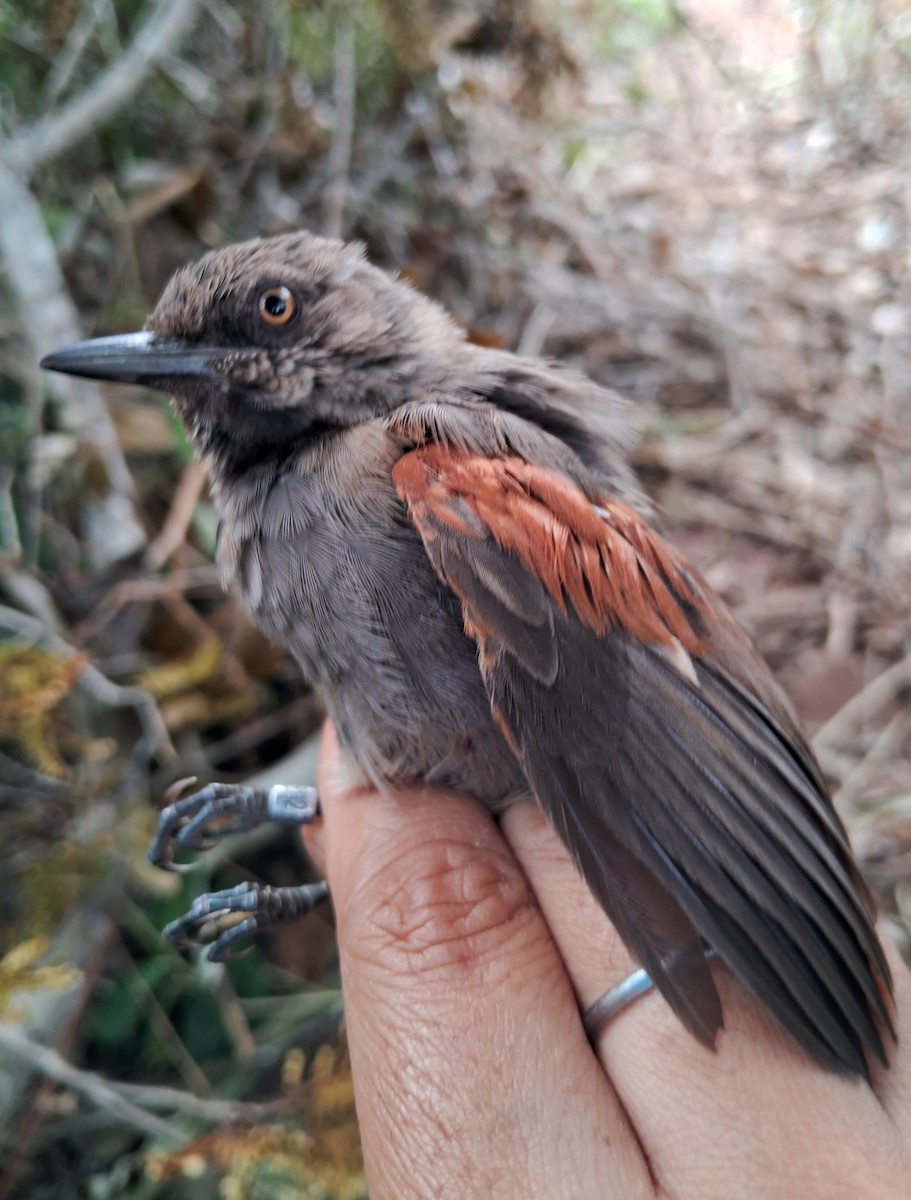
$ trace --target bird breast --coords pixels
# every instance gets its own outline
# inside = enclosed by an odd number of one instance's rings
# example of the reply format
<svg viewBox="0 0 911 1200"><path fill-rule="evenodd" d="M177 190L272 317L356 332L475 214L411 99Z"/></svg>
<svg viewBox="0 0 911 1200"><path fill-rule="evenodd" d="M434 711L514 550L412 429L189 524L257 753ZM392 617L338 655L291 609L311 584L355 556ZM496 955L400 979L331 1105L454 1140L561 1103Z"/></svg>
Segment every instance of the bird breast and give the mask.
<svg viewBox="0 0 911 1200"><path fill-rule="evenodd" d="M235 584L243 606L268 636L291 652L323 697L344 743L368 778L376 782L424 779L469 791L494 807L524 787L521 771L493 722L478 666L476 646L464 633L458 599L440 583L392 485L391 472L402 445L378 422L348 430L282 465L262 466L229 483L217 480L212 490L220 519L217 559L225 582Z"/></svg>

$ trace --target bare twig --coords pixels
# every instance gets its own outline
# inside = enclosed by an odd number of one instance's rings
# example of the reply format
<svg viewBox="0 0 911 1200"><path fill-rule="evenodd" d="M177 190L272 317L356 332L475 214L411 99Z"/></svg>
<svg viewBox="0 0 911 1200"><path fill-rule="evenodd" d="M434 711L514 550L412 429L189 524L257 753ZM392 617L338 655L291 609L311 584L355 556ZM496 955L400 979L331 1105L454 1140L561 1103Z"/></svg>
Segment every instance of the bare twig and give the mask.
<svg viewBox="0 0 911 1200"><path fill-rule="evenodd" d="M53 112L13 139L4 154L10 164L21 173L27 174L81 140L114 116L142 85L149 74L167 55L173 53L197 16L202 0L159 0L149 18L144 22L123 54L104 71L95 77L85 90L58 110Z"/></svg>
<svg viewBox="0 0 911 1200"><path fill-rule="evenodd" d="M0 152L0 251L24 334L29 343L30 354L34 360L81 336L77 313L71 302L57 260L55 248L45 225L39 203L19 176L5 164ZM131 482L111 423L97 389L88 385L79 389L67 405L66 427L78 431L87 430L104 451L114 482L125 489Z"/></svg>
<svg viewBox="0 0 911 1200"><path fill-rule="evenodd" d="M79 323L60 272L55 250L39 207L24 180L32 171L92 132L99 125L111 118L128 101L157 63L175 49L197 15L201 0L159 0L150 16L138 30L130 46L78 96L0 147L0 250L23 331L34 361L80 336ZM60 406L65 426L74 432L99 455L105 466L111 490L86 507L86 538L91 559L99 568L130 555L145 544L145 534L132 506L133 482L112 424L96 387L86 381L56 379L48 384ZM69 69L64 62L60 68L64 80ZM77 38L71 52L79 54Z"/></svg>
<svg viewBox="0 0 911 1200"><path fill-rule="evenodd" d="M70 1053L87 1003L93 993L108 952L108 943L114 927L108 922L104 922L83 962L81 971L82 979L78 998L69 1011L58 1015L58 1019L44 1025L54 1039L56 1052L64 1057ZM48 1112L46 1101L50 1098L55 1088L54 1082L47 1075L32 1097L32 1105L24 1111L7 1141L14 1151L8 1156L0 1177L0 1200L8 1200L33 1141ZM29 1084L27 1071L20 1090ZM9 1072L5 1072L4 1083L9 1084Z"/></svg>
<svg viewBox="0 0 911 1200"><path fill-rule="evenodd" d="M22 558L22 548L15 508L12 497L12 486L15 474L11 464L7 463L0 466L0 575L19 564Z"/></svg>
<svg viewBox="0 0 911 1200"><path fill-rule="evenodd" d="M182 1142L181 1133L169 1124L151 1115L150 1110L169 1111L198 1118L213 1124L241 1121L258 1122L280 1111L284 1101L259 1104L201 1097L174 1088L139 1085L108 1080L95 1073L74 1067L56 1050L33 1041L19 1027L0 1024L0 1047L27 1062L46 1076L84 1096L93 1103L150 1136L174 1142Z"/></svg>
<svg viewBox="0 0 911 1200"><path fill-rule="evenodd" d="M911 685L911 654L908 654L874 679L830 718L817 733L814 739L814 745L825 745L839 742L857 725L873 716L889 703L905 688Z"/></svg>
<svg viewBox="0 0 911 1200"><path fill-rule="evenodd" d="M174 1088L116 1082L111 1085L117 1092L131 1100L142 1109L172 1111L195 1117L214 1124L242 1121L258 1123L280 1111L289 1102L284 1097L274 1101L261 1103L202 1098Z"/></svg>
<svg viewBox="0 0 911 1200"><path fill-rule="evenodd" d="M521 337L516 349L517 354L533 357L540 355L543 351L546 340L555 322L555 313L546 299L542 299L535 306L523 329Z"/></svg>
<svg viewBox="0 0 911 1200"><path fill-rule="evenodd" d="M350 19L344 19L339 25L336 33L334 90L335 122L328 159L329 177L324 194L323 217L323 231L328 237L342 237L348 193L355 123L355 101L356 71L354 25Z"/></svg>
<svg viewBox="0 0 911 1200"><path fill-rule="evenodd" d="M198 502L205 488L208 474L205 464L194 462L187 466L175 491L167 517L158 534L149 546L146 553L146 565L153 570L159 570L184 543L189 525Z"/></svg>
<svg viewBox="0 0 911 1200"><path fill-rule="evenodd" d="M872 773L875 769L884 763L894 759L898 754L911 728L911 713L899 710L877 735L867 753L854 765L843 779L840 788L834 798L836 805L843 816L850 807L856 804L858 799L866 789Z"/></svg>
<svg viewBox="0 0 911 1200"><path fill-rule="evenodd" d="M69 297L39 205L24 180L36 168L71 146L111 117L132 96L156 64L175 48L197 14L201 0L159 0L148 20L141 26L128 49L77 97L0 147L0 253L9 279L16 310L34 362L56 348L80 338L78 318ZM91 447L104 464L110 489L84 505L86 540L90 558L99 569L134 553L147 539L133 508L134 485L112 423L94 383L57 378L47 383L60 407L64 425Z"/></svg>
<svg viewBox="0 0 911 1200"><path fill-rule="evenodd" d="M187 1085L198 1095L210 1097L212 1090L211 1083L191 1055L167 1013L158 1000L153 990L121 943L122 955L128 962L128 985L134 993L134 1001L146 1017L160 1044Z"/></svg>
<svg viewBox="0 0 911 1200"><path fill-rule="evenodd" d="M7 598L35 617L51 630L58 632L63 628L63 620L55 603L47 588L35 577L23 571L9 571L2 576L2 588Z"/></svg>
<svg viewBox="0 0 911 1200"><path fill-rule="evenodd" d="M89 615L70 630L70 637L77 646L85 643L107 624L125 607L130 604L153 601L165 596L190 592L202 592L221 597L224 593L220 583L217 567L203 566L173 572L163 577L128 579L112 587Z"/></svg>
<svg viewBox="0 0 911 1200"><path fill-rule="evenodd" d="M98 1107L108 1112L116 1119L138 1129L148 1136L179 1144L182 1140L179 1133L168 1123L143 1110L126 1098L121 1090L96 1074L77 1069L70 1064L55 1050L32 1041L20 1028L10 1025L0 1025L0 1047L18 1058L26 1061L37 1070L83 1096Z"/></svg>
<svg viewBox="0 0 911 1200"><path fill-rule="evenodd" d="M65 41L52 66L43 85L41 96L42 108L49 109L55 104L58 98L67 88L96 27L99 19L99 0L86 0L84 7L70 28Z"/></svg>
<svg viewBox="0 0 911 1200"><path fill-rule="evenodd" d="M854 598L840 591L836 591L829 596L827 605L828 625L825 647L826 653L833 658L844 659L851 653L856 640L858 617L858 606Z"/></svg>
<svg viewBox="0 0 911 1200"><path fill-rule="evenodd" d="M257 1044L245 1015L231 984L227 974L223 972L213 987L213 992L218 1005L223 1025L230 1039L237 1057L241 1061L251 1059L257 1050Z"/></svg>
<svg viewBox="0 0 911 1200"><path fill-rule="evenodd" d="M78 318L61 273L54 246L37 201L19 175L5 164L0 152L0 255L37 377L37 361L46 354L81 337ZM145 534L133 510L134 485L112 421L97 388L87 381L65 380L62 376L46 382L60 408L62 423L103 462L110 490L93 501L98 510L107 512L104 537L89 546L89 553L100 567L129 555L145 543Z"/></svg>
<svg viewBox="0 0 911 1200"><path fill-rule="evenodd" d="M9 787L19 789L23 792L28 802L34 802L35 794L60 792L66 786L62 781L41 774L35 770L20 763L0 750L0 783Z"/></svg>

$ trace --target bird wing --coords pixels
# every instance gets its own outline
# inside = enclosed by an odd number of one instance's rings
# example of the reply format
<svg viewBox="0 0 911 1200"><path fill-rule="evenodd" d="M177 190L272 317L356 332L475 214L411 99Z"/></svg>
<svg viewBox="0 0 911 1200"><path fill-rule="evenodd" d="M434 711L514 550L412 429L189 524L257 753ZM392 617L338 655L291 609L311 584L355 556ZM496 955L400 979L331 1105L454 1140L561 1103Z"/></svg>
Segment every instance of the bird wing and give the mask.
<svg viewBox="0 0 911 1200"><path fill-rule="evenodd" d="M635 511L607 497L590 498L564 476L519 457L492 458L437 443L407 452L394 467L393 480L439 577L461 600L465 630L475 639L493 714L546 812L616 929L687 1027L709 1046L723 1022L719 996L700 950L703 938L818 1063L842 1073L867 1075L865 1049L887 1061L878 1022L892 1035L890 974L870 918L872 905L810 749L767 669L717 597Z"/></svg>

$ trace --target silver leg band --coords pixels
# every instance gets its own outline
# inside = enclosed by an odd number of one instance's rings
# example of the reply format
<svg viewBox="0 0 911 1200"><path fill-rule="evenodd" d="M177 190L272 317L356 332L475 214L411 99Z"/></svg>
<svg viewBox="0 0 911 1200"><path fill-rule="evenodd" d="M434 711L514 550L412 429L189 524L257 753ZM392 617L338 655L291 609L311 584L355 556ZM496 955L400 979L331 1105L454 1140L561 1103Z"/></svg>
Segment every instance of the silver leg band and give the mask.
<svg viewBox="0 0 911 1200"><path fill-rule="evenodd" d="M629 975L589 1005L582 1017L584 1027L589 1040L593 1042L607 1023L632 1003L649 992L655 986L645 970L640 968Z"/></svg>

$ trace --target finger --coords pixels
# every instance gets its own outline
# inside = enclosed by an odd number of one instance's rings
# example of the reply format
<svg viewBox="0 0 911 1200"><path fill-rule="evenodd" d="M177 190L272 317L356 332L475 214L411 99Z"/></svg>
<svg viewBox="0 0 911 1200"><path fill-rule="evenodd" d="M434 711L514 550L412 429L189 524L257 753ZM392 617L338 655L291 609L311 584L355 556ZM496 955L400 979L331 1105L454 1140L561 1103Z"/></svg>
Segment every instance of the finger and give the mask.
<svg viewBox="0 0 911 1200"><path fill-rule="evenodd" d="M734 1200L738 1197L821 1195L821 1177L832 1181L827 1196L893 1196L902 1194L898 1177L901 1148L895 1127L866 1083L847 1081L822 1071L801 1052L720 963L711 967L724 1005L725 1027L719 1034L716 1053L705 1049L688 1033L658 993L652 992L622 1011L598 1037L597 1052L632 1121L659 1184L675 1194ZM504 816L503 829L528 877L565 962L582 1007L588 1005L635 968L603 912L591 896L543 815L533 805L517 805Z"/></svg>
<svg viewBox="0 0 911 1200"><path fill-rule="evenodd" d="M335 742L330 733L325 742L320 775L327 871L336 911L348 1033L371 1197L401 1200L432 1195L578 1195L599 1193L638 1197L652 1194L647 1168L619 1104L581 1032L572 991L559 956L522 873L491 817L475 800L427 788L381 794L368 788L341 795L334 779Z"/></svg>
<svg viewBox="0 0 911 1200"><path fill-rule="evenodd" d="M307 854L311 860L314 868L320 877L325 878L326 874L325 835L324 824L321 816L316 822L300 827L300 835L304 844ZM320 802L322 808L322 796Z"/></svg>
<svg viewBox="0 0 911 1200"><path fill-rule="evenodd" d="M564 964L577 996L580 1013L592 1002L639 967L569 858L568 853L541 809L533 802L511 805L501 818L501 828L531 884L555 941L564 959Z"/></svg>

